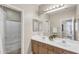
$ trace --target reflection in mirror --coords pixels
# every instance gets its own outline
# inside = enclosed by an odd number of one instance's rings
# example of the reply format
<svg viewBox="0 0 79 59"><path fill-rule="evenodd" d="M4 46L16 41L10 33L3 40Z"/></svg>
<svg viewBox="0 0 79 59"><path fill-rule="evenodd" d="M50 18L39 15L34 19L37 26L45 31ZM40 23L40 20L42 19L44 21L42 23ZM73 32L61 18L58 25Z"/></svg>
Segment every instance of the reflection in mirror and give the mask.
<svg viewBox="0 0 79 59"><path fill-rule="evenodd" d="M74 40L77 39L75 38L75 34L77 34L75 33L75 26L74 26L75 24L74 24L74 21L76 18L75 16L76 16L76 5L65 5L63 7L65 7L65 8L63 8L59 10L59 8L54 11L52 8L51 12L48 11L48 12L46 12L44 13L45 15L49 15L49 21L50 21L50 36L54 34L57 35L57 37L59 37L59 38L68 38ZM66 6L66 7L65 6Z"/></svg>
<svg viewBox="0 0 79 59"><path fill-rule="evenodd" d="M33 32L37 32L38 30L38 21L34 19L33 22Z"/></svg>
<svg viewBox="0 0 79 59"><path fill-rule="evenodd" d="M78 32L79 24L79 19L78 21L79 15L79 9L78 5L74 4L73 5L71 4L63 4L62 7L57 7L55 6L59 6L56 4L48 4L44 5L40 5L39 8L39 14L38 12L39 16L43 15L48 15L48 16L48 18L47 18L50 23L50 29L49 33L50 31L50 36L54 34L58 35L57 36L57 37L64 38L68 38L74 40L78 40L79 34L78 35L79 31ZM46 18L47 16L45 17L43 16L43 18ZM47 26L46 28L48 29ZM46 30L45 33L46 35ZM76 19L76 23L75 21ZM60 6L60 3L59 5Z"/></svg>
<svg viewBox="0 0 79 59"><path fill-rule="evenodd" d="M72 19L68 20L65 20L62 25L62 35L65 37L72 39L72 33L73 35L72 31L73 33L72 23Z"/></svg>
<svg viewBox="0 0 79 59"><path fill-rule="evenodd" d="M38 32L42 31L42 22L38 20L34 19L33 20L33 32Z"/></svg>

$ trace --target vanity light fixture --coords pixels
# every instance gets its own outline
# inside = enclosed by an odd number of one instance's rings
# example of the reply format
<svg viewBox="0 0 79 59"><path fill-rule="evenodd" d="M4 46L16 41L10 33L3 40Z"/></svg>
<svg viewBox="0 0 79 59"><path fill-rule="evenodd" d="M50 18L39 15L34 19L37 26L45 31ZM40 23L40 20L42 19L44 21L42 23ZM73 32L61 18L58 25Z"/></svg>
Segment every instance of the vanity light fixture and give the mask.
<svg viewBox="0 0 79 59"><path fill-rule="evenodd" d="M47 11L59 8L64 6L64 4L53 4L55 5L51 5L46 9L43 11Z"/></svg>
<svg viewBox="0 0 79 59"><path fill-rule="evenodd" d="M63 5L54 5L51 10L45 11L46 12L42 14L46 14L54 12L65 8L70 7L69 5L65 5L61 4Z"/></svg>

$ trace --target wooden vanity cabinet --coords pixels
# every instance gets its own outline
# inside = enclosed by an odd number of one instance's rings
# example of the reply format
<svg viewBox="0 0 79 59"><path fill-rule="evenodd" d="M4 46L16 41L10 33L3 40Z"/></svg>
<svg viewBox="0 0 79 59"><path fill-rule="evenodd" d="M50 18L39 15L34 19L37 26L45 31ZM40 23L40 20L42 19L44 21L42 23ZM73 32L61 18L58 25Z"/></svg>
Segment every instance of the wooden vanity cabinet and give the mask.
<svg viewBox="0 0 79 59"><path fill-rule="evenodd" d="M33 54L47 54L47 45L43 43L32 40L32 50Z"/></svg>
<svg viewBox="0 0 79 59"><path fill-rule="evenodd" d="M33 54L78 54L70 51L64 50L64 49L53 46L43 43L33 40L32 41L32 50Z"/></svg>
<svg viewBox="0 0 79 59"><path fill-rule="evenodd" d="M53 49L54 53L55 54L62 54L64 50L60 48L56 47L53 46L54 50Z"/></svg>
<svg viewBox="0 0 79 59"><path fill-rule="evenodd" d="M49 45L48 46L48 54L55 54L54 49L54 47Z"/></svg>
<svg viewBox="0 0 79 59"><path fill-rule="evenodd" d="M39 54L47 54L48 48L47 50L47 45L43 43L39 43Z"/></svg>
<svg viewBox="0 0 79 59"><path fill-rule="evenodd" d="M49 44L48 49L48 54L59 54L63 53L64 50L60 48L54 46L50 46Z"/></svg>
<svg viewBox="0 0 79 59"><path fill-rule="evenodd" d="M31 44L32 48L33 54L39 54L39 49L38 42L33 40L32 41L31 43L32 45Z"/></svg>

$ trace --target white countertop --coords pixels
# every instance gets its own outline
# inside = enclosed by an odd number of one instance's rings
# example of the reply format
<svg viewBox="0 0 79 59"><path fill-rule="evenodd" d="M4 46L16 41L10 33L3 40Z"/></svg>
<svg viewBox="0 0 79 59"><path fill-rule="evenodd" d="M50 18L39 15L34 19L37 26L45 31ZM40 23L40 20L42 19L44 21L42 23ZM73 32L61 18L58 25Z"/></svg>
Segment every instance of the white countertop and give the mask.
<svg viewBox="0 0 79 59"><path fill-rule="evenodd" d="M75 53L79 53L79 41L76 41L68 39L56 38L55 37L52 41L46 36L33 35L32 38L32 40L38 41L44 43L54 46L67 50ZM65 43L61 42L64 41L65 41Z"/></svg>

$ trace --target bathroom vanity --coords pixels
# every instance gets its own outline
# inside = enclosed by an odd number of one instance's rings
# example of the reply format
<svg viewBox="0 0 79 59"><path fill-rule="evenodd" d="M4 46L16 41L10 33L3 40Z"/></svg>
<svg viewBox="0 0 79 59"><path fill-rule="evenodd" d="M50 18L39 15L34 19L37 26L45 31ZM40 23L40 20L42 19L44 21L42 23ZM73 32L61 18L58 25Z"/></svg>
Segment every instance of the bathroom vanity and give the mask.
<svg viewBox="0 0 79 59"><path fill-rule="evenodd" d="M76 14L79 13L78 11L76 11L76 8L79 10L79 8L78 7L76 7L76 5L73 5L73 6L64 5L64 6L68 6L68 7L60 10L57 10L52 12L49 12L49 11L44 12L44 15L40 14L41 16L38 18L44 21L42 21L42 24L41 24L42 26L41 26L41 31L39 31L40 26L37 25L40 23L36 22L33 23L33 27L36 31L33 30L33 36L32 37L31 43L32 43L32 51L34 54L78 54L79 53L79 14L78 14L78 17L76 18ZM49 40L52 39L52 36L54 37L53 40ZM51 9L48 6L47 9ZM50 37L46 37L50 35ZM48 26L45 25L47 24ZM43 9L42 11L44 11ZM47 23L49 23L49 25ZM34 24L36 24L35 26ZM59 38L60 36L61 38ZM40 6L43 7L43 6ZM38 23L38 24L35 23ZM46 23L46 24L43 24ZM40 11L40 12L42 12ZM49 16L51 16L49 17ZM50 26L48 27L48 26ZM46 28L44 29L44 28ZM45 35L43 36L43 35ZM53 9L52 9L53 10ZM48 16L48 17L47 16ZM42 35L41 34L42 34ZM56 37L55 37L56 36Z"/></svg>
<svg viewBox="0 0 79 59"><path fill-rule="evenodd" d="M60 38L56 38L51 41L49 38L45 37L41 36L43 37L37 35L35 36L33 36L31 41L32 45L32 50L33 54L78 54L79 53L78 42L67 43L69 42L69 39L65 39L65 42L63 41L64 39Z"/></svg>

